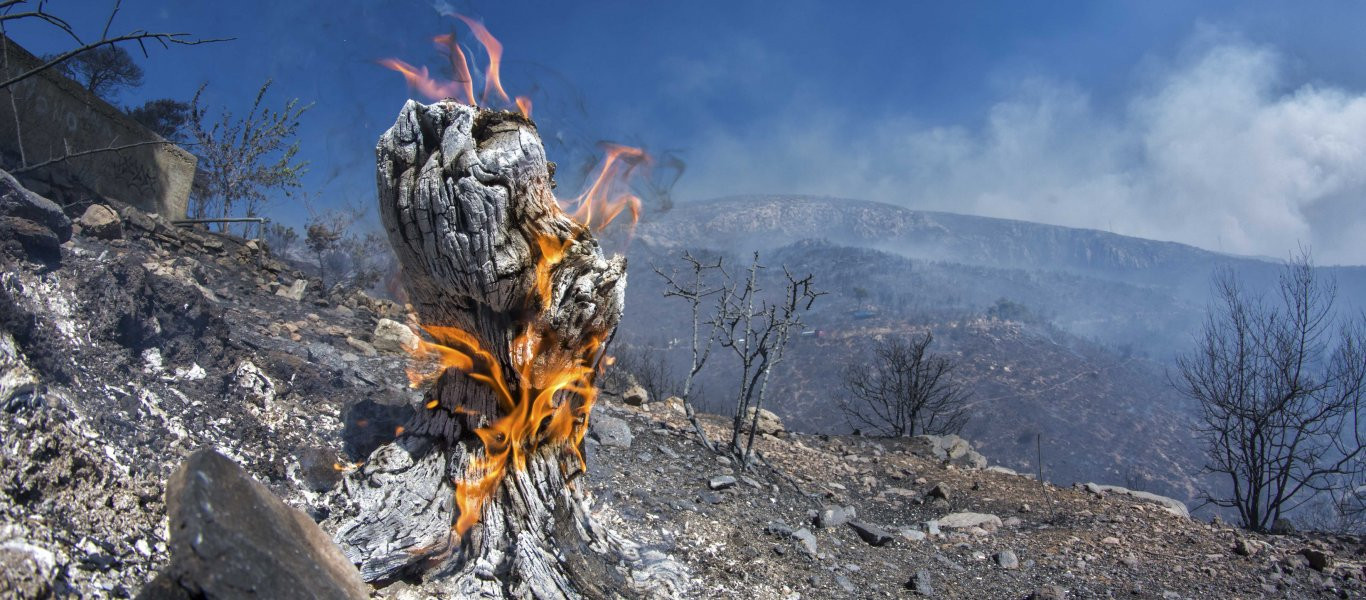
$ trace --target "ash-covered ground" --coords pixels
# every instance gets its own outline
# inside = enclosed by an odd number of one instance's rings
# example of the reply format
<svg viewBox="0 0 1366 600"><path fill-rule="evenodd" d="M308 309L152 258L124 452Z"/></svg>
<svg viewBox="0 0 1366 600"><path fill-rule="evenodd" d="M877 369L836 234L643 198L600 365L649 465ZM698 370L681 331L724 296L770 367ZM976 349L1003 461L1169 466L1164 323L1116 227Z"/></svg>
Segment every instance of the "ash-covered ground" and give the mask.
<svg viewBox="0 0 1366 600"><path fill-rule="evenodd" d="M167 478L196 449L215 448L317 523L331 524L342 475L406 422L419 399L405 378L401 306L353 290L319 291L319 284L252 241L180 228L127 207L107 214L82 208L70 239L32 215L0 218L0 597L134 597L170 559L165 496ZM676 560L688 577L684 598L857 598L923 596L950 598L1248 598L1361 597L1363 549L1359 539L1307 534L1264 536L1181 517L1173 507L1115 490L1046 484L984 463L964 441L801 435L766 419L757 445L767 463L745 470L702 448L676 401L642 398L633 390L609 389L595 410L588 447L593 514L601 523L639 545L643 559ZM371 591L374 597L441 598L439 580L397 582ZM724 418L703 416L713 440L723 438Z"/></svg>

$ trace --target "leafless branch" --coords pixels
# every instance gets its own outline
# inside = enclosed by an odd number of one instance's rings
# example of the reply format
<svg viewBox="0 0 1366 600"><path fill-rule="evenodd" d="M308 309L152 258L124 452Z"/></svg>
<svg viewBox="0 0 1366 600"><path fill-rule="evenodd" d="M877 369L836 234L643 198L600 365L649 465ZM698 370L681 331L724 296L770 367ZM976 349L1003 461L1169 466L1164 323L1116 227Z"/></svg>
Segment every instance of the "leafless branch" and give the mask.
<svg viewBox="0 0 1366 600"><path fill-rule="evenodd" d="M38 163L9 170L13 174L20 174L32 171L75 158L108 152L116 152L143 146L162 145L176 145L172 142L163 140L153 140L114 146L110 146L71 153L66 153L61 156Z"/></svg>
<svg viewBox="0 0 1366 600"><path fill-rule="evenodd" d="M79 46L61 53L45 61L38 66L0 82L0 89L6 88L58 65L74 57L98 48L124 42L137 42L145 57L147 53L146 42L153 41L165 48L172 44L188 46L227 41L235 38L190 39L190 33L180 32L151 32L141 29L110 37L109 31L121 7L121 2L116 2L109 14L99 39L85 44L67 21L46 11L43 3L39 2L35 10L0 14L0 26L5 22L26 19L38 19L61 30L73 39ZM8 9L27 2L24 0L7 0L0 4L0 10Z"/></svg>

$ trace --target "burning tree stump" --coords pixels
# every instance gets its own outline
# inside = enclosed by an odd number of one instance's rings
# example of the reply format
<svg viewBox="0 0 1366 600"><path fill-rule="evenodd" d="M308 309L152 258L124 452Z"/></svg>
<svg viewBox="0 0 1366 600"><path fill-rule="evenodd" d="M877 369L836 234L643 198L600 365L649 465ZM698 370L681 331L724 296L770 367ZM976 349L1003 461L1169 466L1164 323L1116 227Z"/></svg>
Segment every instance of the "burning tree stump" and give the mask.
<svg viewBox="0 0 1366 600"><path fill-rule="evenodd" d="M601 354L621 315L626 281L624 257L606 258L590 231L561 212L552 193L552 171L533 123L515 114L488 111L449 101L426 105L410 101L377 145L380 213L401 264L405 287L431 341L419 353L438 362L426 373L409 373L419 381L430 382L423 410L395 441L378 449L347 481L346 490L358 514L338 530L337 539L367 581L387 580L422 572L450 583L451 597L538 598L615 597L632 594L616 567L618 548L590 518L576 478L583 470L581 447L595 393L592 383Z"/></svg>

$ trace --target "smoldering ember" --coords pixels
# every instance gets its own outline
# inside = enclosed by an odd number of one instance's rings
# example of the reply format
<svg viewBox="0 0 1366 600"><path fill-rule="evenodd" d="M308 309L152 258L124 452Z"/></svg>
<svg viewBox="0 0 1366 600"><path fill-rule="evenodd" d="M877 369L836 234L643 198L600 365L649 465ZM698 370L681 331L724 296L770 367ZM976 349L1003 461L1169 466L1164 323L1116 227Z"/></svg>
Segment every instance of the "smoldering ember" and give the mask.
<svg viewBox="0 0 1366 600"><path fill-rule="evenodd" d="M408 55L367 62L365 76L413 96L383 109L384 125L361 145L367 181L361 206L335 207L320 199L306 123L339 118L335 108L291 99L293 82L253 82L240 106L220 98L243 90L213 79L190 98L121 105L158 66L158 52L231 51L252 42L130 27L117 1L87 35L81 16L22 0L0 4L0 579L0 598L510 598L543 600L581 598L1345 598L1366 596L1366 404L1366 267L1316 265L1307 243L1283 262L1104 232L817 195L778 194L692 199L681 186L696 155L616 143L577 144L564 124L571 102L538 85L516 94L528 61L503 61L506 30L437 2L439 68ZM63 33L59 51L25 49L27 31Z"/></svg>

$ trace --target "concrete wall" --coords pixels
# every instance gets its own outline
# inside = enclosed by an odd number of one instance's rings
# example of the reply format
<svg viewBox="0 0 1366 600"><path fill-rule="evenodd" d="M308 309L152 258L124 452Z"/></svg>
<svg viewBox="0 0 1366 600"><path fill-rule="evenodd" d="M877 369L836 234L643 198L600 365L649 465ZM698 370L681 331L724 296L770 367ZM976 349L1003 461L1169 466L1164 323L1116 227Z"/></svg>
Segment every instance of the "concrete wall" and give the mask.
<svg viewBox="0 0 1366 600"><path fill-rule="evenodd" d="M79 152L163 139L52 68L0 91L0 151L8 168L20 169L20 142L24 165L35 165L50 159ZM78 189L123 202L170 219L184 219L197 161L192 154L168 142L72 158L16 176L42 194L54 194L53 190ZM38 66L42 62L10 40L0 39L5 51L0 63L0 73L5 79Z"/></svg>

